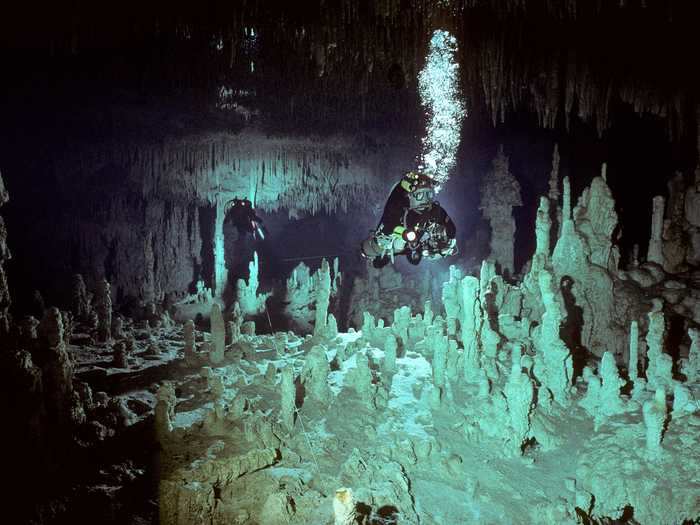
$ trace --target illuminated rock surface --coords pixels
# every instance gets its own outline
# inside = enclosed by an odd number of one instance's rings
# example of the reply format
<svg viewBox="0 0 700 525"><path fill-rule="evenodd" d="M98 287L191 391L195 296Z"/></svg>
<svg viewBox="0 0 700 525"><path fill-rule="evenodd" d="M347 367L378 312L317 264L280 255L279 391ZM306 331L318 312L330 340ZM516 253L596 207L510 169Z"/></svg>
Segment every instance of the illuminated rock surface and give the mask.
<svg viewBox="0 0 700 525"><path fill-rule="evenodd" d="M300 2L122 2L114 9L88 2L20 3L0 19L4 83L0 100L0 364L6 484L3 524L237 525L686 524L700 521L700 169L700 83L696 77L698 2L553 0L307 0ZM396 258L388 263L362 260L357 247L380 222L389 194L407 171L421 169L441 184L437 198L456 224L458 253L441 260ZM226 206L234 199L249 201L254 218L238 223Z"/></svg>

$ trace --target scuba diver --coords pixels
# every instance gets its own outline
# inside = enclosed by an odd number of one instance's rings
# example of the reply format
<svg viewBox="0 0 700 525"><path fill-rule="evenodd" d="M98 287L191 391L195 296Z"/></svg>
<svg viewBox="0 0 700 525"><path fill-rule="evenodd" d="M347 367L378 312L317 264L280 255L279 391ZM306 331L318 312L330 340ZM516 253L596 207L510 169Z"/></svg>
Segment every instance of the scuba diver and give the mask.
<svg viewBox="0 0 700 525"><path fill-rule="evenodd" d="M362 243L361 252L364 257L373 259L373 267L380 268L393 261L396 255L404 255L411 264L418 265L423 258L436 259L456 254L456 227L446 211L434 200L436 181L424 174L411 171L407 173L393 189L388 199L379 225L369 238Z"/></svg>
<svg viewBox="0 0 700 525"><path fill-rule="evenodd" d="M226 220L230 219L238 231L239 238L248 233L252 235L253 239L260 240L264 240L266 231L262 223L262 219L256 215L255 209L249 199L241 199L235 198L226 204L225 211Z"/></svg>

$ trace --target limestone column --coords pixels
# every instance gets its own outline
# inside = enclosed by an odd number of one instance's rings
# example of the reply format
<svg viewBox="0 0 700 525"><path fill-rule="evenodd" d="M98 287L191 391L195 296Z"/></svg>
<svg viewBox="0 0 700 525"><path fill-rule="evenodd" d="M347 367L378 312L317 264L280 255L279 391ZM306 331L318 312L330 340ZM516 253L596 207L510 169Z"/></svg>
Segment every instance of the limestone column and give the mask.
<svg viewBox="0 0 700 525"><path fill-rule="evenodd" d="M489 222L491 229L491 251L489 259L499 263L503 272L507 272L512 275L514 271L514 240L516 227L512 212L514 207L522 205L519 184L509 170L509 162L501 147L493 162L493 169L485 176L481 191L480 209L483 215Z"/></svg>
<svg viewBox="0 0 700 525"><path fill-rule="evenodd" d="M536 217L536 255L541 255L545 260L549 259L550 253L550 232L551 228L550 207L550 203L547 197L540 197L540 202Z"/></svg>
<svg viewBox="0 0 700 525"><path fill-rule="evenodd" d="M570 180L568 176L563 179L563 194L562 217L562 222L571 221L571 197Z"/></svg>
<svg viewBox="0 0 700 525"><path fill-rule="evenodd" d="M647 258L648 261L663 265L663 242L662 237L663 231L664 215L665 199L661 196L656 196L653 200L653 211L651 229L651 237L649 243Z"/></svg>
<svg viewBox="0 0 700 525"><path fill-rule="evenodd" d="M223 226L225 217L225 204L221 198L217 197L215 205L216 207L213 244L214 254L214 297L221 298L225 290L227 283L228 272L225 259L224 236Z"/></svg>

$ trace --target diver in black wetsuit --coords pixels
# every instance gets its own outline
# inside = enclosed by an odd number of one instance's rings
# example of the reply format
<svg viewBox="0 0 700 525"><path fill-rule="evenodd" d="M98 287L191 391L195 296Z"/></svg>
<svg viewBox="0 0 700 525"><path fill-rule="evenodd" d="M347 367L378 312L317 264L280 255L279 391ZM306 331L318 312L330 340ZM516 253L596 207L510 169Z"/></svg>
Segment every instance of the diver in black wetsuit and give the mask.
<svg viewBox="0 0 700 525"><path fill-rule="evenodd" d="M396 255L406 255L408 261L413 264L418 264L423 257L434 259L445 257L456 253L456 227L446 211L434 200L436 183L433 179L421 173L408 172L393 189L388 199L379 225L372 235L362 243L362 255L373 260L373 265L378 268L385 266Z"/></svg>
<svg viewBox="0 0 700 525"><path fill-rule="evenodd" d="M238 232L240 239L244 235L251 234L254 240L264 240L265 236L265 229L262 223L262 219L258 217L250 200L235 198L226 204L225 211L226 220L231 220Z"/></svg>

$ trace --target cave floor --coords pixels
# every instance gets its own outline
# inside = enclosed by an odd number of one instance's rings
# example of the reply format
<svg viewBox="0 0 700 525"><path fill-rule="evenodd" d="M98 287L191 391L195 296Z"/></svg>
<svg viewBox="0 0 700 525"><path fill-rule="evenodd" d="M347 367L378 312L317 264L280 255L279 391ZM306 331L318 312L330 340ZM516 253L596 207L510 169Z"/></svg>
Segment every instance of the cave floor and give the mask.
<svg viewBox="0 0 700 525"><path fill-rule="evenodd" d="M182 355L181 328L142 334L128 369L111 368L106 347L76 349L79 377L121 399L127 413L124 425L142 438L145 448L150 443L158 383L171 380L177 396L170 436L148 454L131 463L135 483L114 483L115 499L135 496L127 487L147 483L154 496L135 508L135 518L163 523L332 524L334 491L346 486L353 491L359 523L485 524L492 523L584 523L593 517L632 523L641 516L660 516L643 508L647 501L661 497L668 516L658 523L679 523L700 513L700 493L698 437L700 418L692 414L670 422L661 458L649 462L644 453L644 427L640 406L629 400L626 412L600 421L595 429L594 420L575 403L565 409L555 404L539 405L532 411L530 437L522 448L512 443L503 401L503 382L494 381L490 393L453 377L438 396L434 391L431 359L409 346L398 359L393 374L383 370L384 352L361 339L361 333L342 334L330 339L288 337L283 349L277 336L243 336L243 342L229 346L223 364L206 369L206 355L187 360ZM323 345L331 367L328 398L320 401L304 395L302 383L297 383L297 407L294 429L287 429L278 420L280 401L280 369L291 363L296 377L303 376L306 353L317 344ZM353 384L360 354L367 355L375 395L359 392ZM156 339L162 351L157 355L145 355L142 343ZM213 375L220 376L224 389L219 395L211 389ZM573 388L574 400L583 393ZM125 455L113 456L124 464Z"/></svg>

